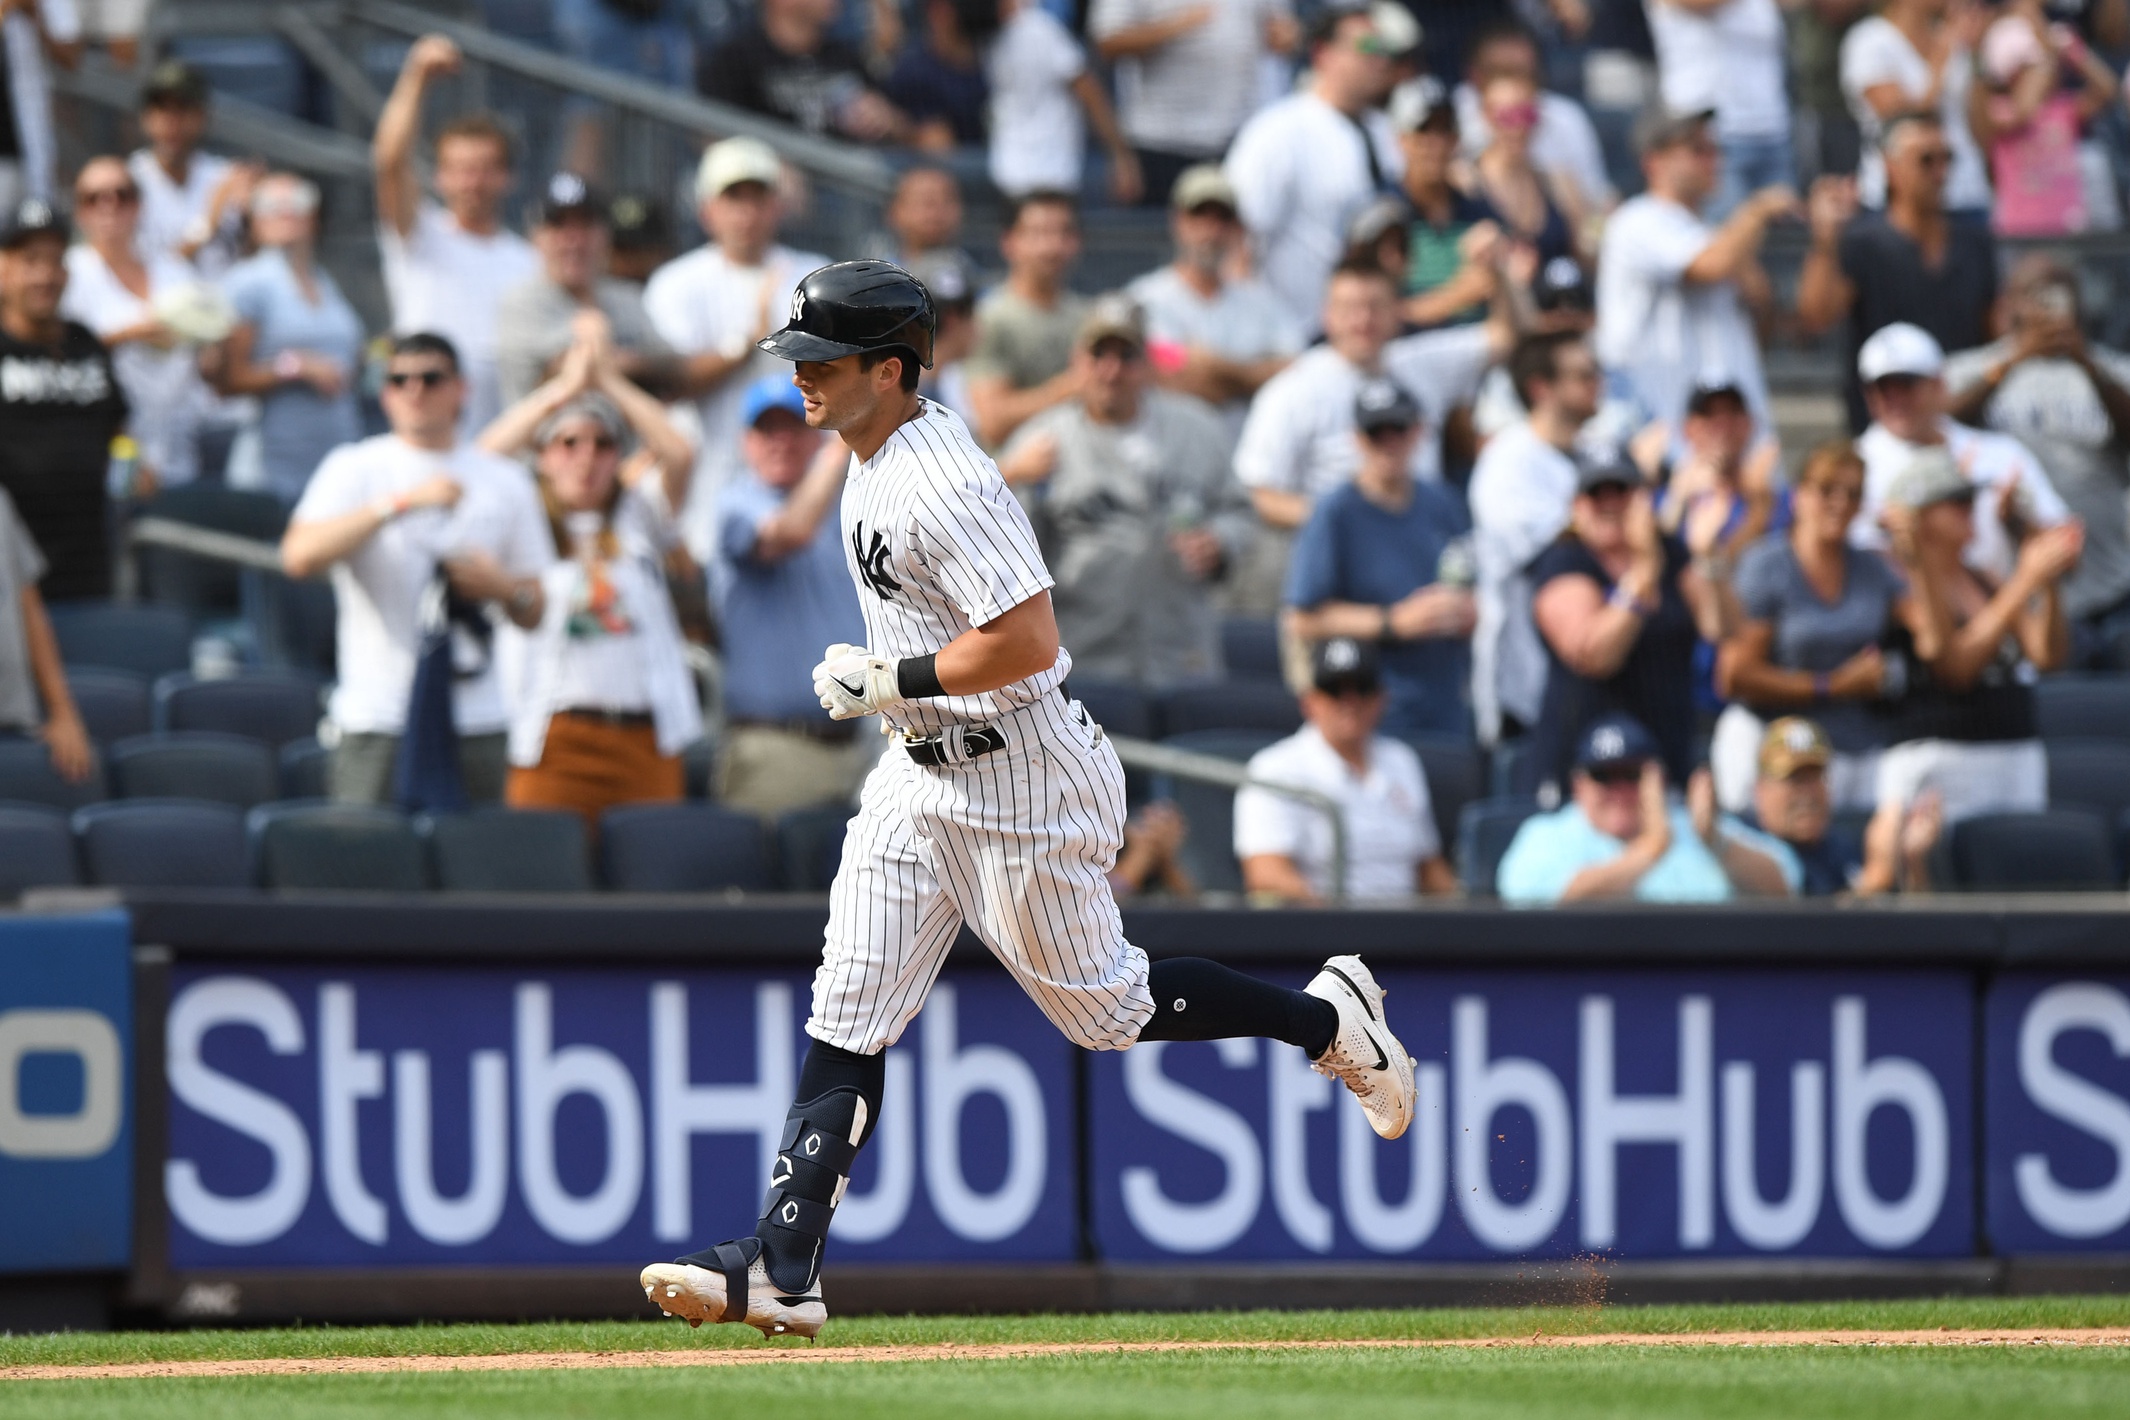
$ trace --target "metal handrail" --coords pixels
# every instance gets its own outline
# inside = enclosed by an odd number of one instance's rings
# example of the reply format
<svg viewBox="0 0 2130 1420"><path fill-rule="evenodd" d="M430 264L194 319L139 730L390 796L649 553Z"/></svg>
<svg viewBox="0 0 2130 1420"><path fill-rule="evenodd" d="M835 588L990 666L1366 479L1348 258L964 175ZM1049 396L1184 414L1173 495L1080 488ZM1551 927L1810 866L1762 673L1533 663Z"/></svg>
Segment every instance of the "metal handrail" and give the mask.
<svg viewBox="0 0 2130 1420"><path fill-rule="evenodd" d="M126 536L129 546L156 546L260 571L283 574L284 568L277 544L162 517L149 516L137 519L127 526Z"/></svg>
<svg viewBox="0 0 2130 1420"><path fill-rule="evenodd" d="M372 172L369 145L351 136L300 121L232 95L218 93L209 112L208 136L215 145L236 152L260 155L274 162L312 175L368 180ZM55 68L50 76L57 91L103 107L131 114L138 106L139 83L136 76L85 63L72 71Z"/></svg>
<svg viewBox="0 0 2130 1420"><path fill-rule="evenodd" d="M1111 734L1106 736L1125 767L1238 789L1256 788L1295 800L1327 816L1331 830L1330 900L1337 905L1346 899L1347 829L1340 806L1335 799L1318 791L1255 777L1244 766L1228 759L1180 749L1140 739Z"/></svg>

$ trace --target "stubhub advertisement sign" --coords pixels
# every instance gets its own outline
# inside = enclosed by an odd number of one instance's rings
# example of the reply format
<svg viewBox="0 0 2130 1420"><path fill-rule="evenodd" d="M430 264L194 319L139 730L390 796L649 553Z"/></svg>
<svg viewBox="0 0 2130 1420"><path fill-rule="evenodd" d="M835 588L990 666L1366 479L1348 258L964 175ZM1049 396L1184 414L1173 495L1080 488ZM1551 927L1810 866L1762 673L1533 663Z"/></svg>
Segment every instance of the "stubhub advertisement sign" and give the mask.
<svg viewBox="0 0 2130 1420"><path fill-rule="evenodd" d="M2130 1251L2130 976L2075 978L2016 972L1997 977L1984 1005L1988 1059L1988 1221L1993 1244L2003 1252Z"/></svg>

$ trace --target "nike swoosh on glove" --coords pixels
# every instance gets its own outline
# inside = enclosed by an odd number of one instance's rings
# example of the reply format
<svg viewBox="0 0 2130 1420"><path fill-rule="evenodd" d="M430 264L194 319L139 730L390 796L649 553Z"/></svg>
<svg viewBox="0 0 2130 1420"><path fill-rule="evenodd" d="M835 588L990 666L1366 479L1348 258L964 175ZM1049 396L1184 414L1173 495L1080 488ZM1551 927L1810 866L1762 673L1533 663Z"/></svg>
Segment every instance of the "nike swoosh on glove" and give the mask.
<svg viewBox="0 0 2130 1420"><path fill-rule="evenodd" d="M813 669L813 684L821 705L838 721L875 714L903 700L898 687L897 659L873 655L867 649L839 642L827 648L824 660Z"/></svg>

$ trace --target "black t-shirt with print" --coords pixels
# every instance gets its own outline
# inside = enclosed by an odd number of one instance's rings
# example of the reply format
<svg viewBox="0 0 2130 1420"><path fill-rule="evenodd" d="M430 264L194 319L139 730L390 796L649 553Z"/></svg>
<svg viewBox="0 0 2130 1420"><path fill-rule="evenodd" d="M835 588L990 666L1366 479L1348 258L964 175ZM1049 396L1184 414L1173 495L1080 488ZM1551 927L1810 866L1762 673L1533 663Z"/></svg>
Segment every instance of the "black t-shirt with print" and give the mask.
<svg viewBox="0 0 2130 1420"><path fill-rule="evenodd" d="M781 50L770 41L758 19L739 26L708 55L699 68L699 86L705 97L783 120L812 134L835 134L838 114L869 85L857 50L839 40L827 37L812 54L794 55Z"/></svg>
<svg viewBox="0 0 2130 1420"><path fill-rule="evenodd" d="M50 600L100 598L110 594L111 573L106 484L111 440L123 427L128 410L105 347L86 327L67 321L56 344L22 342L0 328L0 480L50 566L39 590Z"/></svg>

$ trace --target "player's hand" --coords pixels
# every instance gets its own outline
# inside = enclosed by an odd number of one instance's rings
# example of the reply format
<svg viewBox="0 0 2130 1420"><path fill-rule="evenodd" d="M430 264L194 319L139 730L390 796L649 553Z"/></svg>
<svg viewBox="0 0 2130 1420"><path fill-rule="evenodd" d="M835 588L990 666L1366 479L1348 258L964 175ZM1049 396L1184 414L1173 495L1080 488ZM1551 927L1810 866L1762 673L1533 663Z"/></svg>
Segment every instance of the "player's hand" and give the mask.
<svg viewBox="0 0 2130 1420"><path fill-rule="evenodd" d="M813 684L821 705L838 721L873 715L903 699L898 686L897 661L893 658L877 656L862 648L840 643L828 647L823 661L814 668Z"/></svg>

